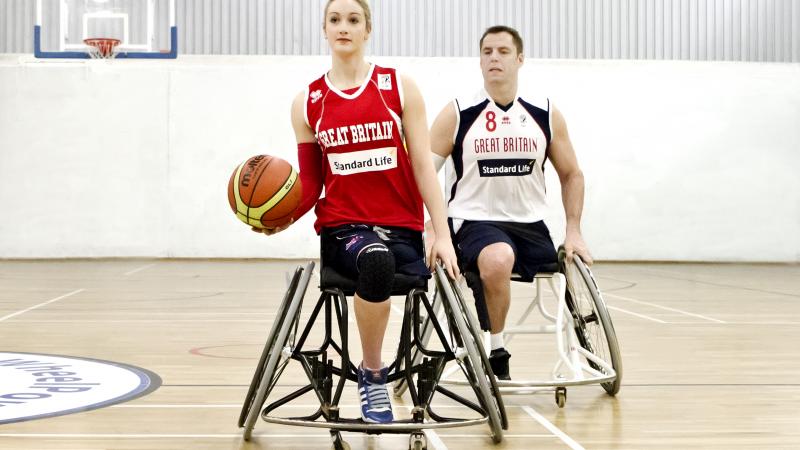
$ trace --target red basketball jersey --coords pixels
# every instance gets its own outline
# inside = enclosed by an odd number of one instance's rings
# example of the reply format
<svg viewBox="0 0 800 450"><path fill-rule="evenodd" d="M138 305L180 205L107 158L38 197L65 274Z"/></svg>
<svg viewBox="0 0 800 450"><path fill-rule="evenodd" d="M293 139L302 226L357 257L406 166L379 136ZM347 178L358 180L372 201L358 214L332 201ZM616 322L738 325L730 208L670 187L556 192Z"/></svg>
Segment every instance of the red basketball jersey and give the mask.
<svg viewBox="0 0 800 450"><path fill-rule="evenodd" d="M318 233L322 228L352 223L403 227L419 231L423 229L422 199L415 181L405 145L401 121L403 106L402 87L394 69L372 65L366 81L359 87L344 91L337 89L325 75L309 84L304 111L306 122L314 132L322 152L322 168L325 196L318 201L315 210L317 217L315 227Z"/></svg>

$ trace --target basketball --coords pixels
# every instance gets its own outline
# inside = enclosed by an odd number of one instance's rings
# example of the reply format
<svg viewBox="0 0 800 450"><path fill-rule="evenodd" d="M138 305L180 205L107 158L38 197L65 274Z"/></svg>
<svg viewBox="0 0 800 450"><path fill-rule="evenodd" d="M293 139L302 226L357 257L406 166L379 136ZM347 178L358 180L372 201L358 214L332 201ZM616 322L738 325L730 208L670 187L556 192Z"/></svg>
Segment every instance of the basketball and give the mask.
<svg viewBox="0 0 800 450"><path fill-rule="evenodd" d="M290 221L301 200L302 190L297 171L286 161L278 157L266 155L259 155L250 158L236 168L230 178L228 188L228 198L230 206L238 218L243 222L251 226L259 228L273 228L285 225Z"/></svg>

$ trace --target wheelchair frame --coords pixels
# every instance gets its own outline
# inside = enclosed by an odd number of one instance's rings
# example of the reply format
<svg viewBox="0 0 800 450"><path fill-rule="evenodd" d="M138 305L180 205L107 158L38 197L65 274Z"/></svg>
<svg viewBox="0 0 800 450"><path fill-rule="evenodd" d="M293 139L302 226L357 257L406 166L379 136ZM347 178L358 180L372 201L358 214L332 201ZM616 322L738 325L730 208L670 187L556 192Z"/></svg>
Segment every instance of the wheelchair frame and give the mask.
<svg viewBox="0 0 800 450"><path fill-rule="evenodd" d="M615 330L598 286L590 270L576 254L571 263L566 263L564 250L560 247L558 272L537 274L532 281L536 284L536 295L515 325L506 327L507 344L518 334L555 334L558 358L551 372L552 379L497 380L497 384L503 394L528 394L546 391L554 391L556 404L562 408L566 402L566 387L599 383L609 395L616 395L620 389L622 373L622 362ZM542 300L543 286L545 279L556 298L557 306L553 313L547 310ZM526 320L535 309L552 324L546 325L525 324ZM467 382L448 378L453 372L445 372L443 376L442 384L463 385ZM466 304L462 292L455 284L451 288L462 304ZM599 328L603 336L592 334L589 329ZM601 355L596 354L601 347L609 350ZM482 333L477 325L473 322L474 329ZM527 281L517 279L511 281Z"/></svg>
<svg viewBox="0 0 800 450"><path fill-rule="evenodd" d="M508 423L501 395L478 336L464 318L470 316L454 296L437 303L444 304L444 312L454 327L449 341L438 322L421 319L423 311L427 318L435 317L434 307L423 290L414 288L407 292L400 341L395 359L389 367L388 382L401 381L407 386L414 406L410 418L386 424L370 424L358 419L340 417L338 406L346 380L357 381L356 366L349 360L348 343L347 299L341 288L323 288L309 319L298 335L301 306L315 263L310 262L304 267L298 267L291 279L265 344L239 417L238 425L243 428L243 438L249 441L259 414L264 421L286 425L312 426L330 429L335 449L347 447L341 436L342 431L364 432L369 434L392 433L410 433L410 448L421 449L427 447L423 429L447 428L488 423L493 441L500 442ZM307 385L264 406L288 363L293 360L300 363L309 381ZM439 379L447 363L455 361L467 378L478 401L473 402L440 385ZM274 410L313 390L320 404L312 415L294 417L279 417L271 414ZM430 401L437 392L476 412L480 417L467 419L442 416L434 411ZM320 347L304 350L308 336L324 307L325 336ZM444 350L437 352L426 347L432 333L437 336ZM434 277L438 286L450 283L439 266ZM330 350L339 356L341 367L334 366L334 360L327 357ZM334 339L332 324L335 316L340 343ZM422 323L427 323L426 336L421 328ZM412 360L412 354L419 357L418 361Z"/></svg>

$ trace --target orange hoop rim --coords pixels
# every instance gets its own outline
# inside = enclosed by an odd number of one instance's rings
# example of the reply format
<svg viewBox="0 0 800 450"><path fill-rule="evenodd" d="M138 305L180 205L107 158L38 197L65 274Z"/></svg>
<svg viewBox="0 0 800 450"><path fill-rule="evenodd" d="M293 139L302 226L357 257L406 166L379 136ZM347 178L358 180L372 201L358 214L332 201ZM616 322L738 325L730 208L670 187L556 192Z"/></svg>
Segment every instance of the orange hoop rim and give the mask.
<svg viewBox="0 0 800 450"><path fill-rule="evenodd" d="M83 41L87 46L93 47L89 50L94 56L98 56L102 58L109 58L114 56L114 50L116 46L120 44L121 40L113 38L88 38Z"/></svg>

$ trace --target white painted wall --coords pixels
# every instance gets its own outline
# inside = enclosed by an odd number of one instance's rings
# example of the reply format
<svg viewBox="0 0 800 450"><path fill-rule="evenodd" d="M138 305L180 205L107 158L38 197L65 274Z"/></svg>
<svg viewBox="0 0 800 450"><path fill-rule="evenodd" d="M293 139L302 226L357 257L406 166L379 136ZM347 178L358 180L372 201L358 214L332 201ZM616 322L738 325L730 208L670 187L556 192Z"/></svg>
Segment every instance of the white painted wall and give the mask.
<svg viewBox="0 0 800 450"><path fill-rule="evenodd" d="M318 242L312 228L313 212L280 235L269 238L253 233L230 212L225 194L230 173L245 158L260 153L272 153L296 164L295 147L288 114L292 96L328 67L328 57L181 57L178 61L40 62L25 56L0 55L0 258L142 256L167 257L249 257L304 258L317 256ZM587 182L584 232L596 258L634 260L800 261L800 64L529 60L521 73L525 84L548 92L565 115ZM481 85L476 58L374 58L375 62L395 66L414 77L426 97L430 122L455 92L473 90ZM557 242L564 237L557 174L547 173L553 211L548 222Z"/></svg>

